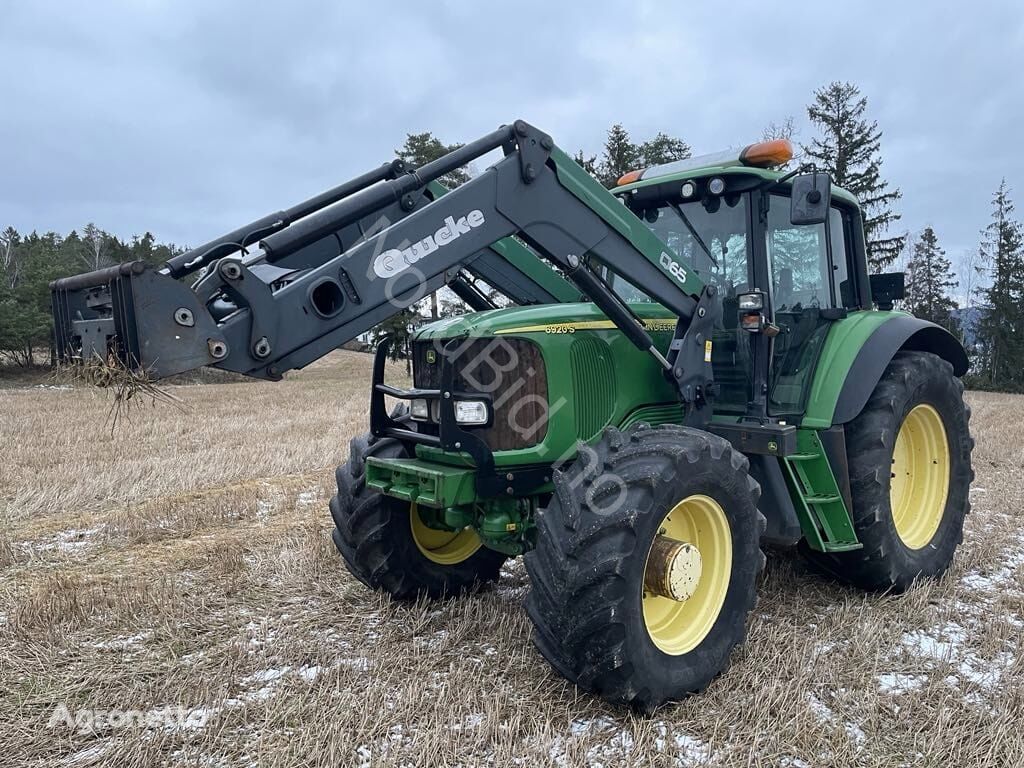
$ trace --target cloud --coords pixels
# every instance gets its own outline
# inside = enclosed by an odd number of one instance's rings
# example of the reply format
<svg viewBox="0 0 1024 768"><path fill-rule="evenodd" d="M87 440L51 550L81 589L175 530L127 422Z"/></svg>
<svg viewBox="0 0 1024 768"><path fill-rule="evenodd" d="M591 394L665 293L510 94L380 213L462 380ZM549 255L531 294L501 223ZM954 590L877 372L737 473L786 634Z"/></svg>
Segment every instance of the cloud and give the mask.
<svg viewBox="0 0 1024 768"><path fill-rule="evenodd" d="M598 151L608 125L619 120L639 139L662 130L682 136L700 153L756 139L767 123L795 115L807 141L805 106L813 89L835 78L858 82L883 130L884 175L904 192L901 227L916 230L933 223L951 254L973 246L988 214L988 198L1002 176L1024 186L1024 164L1015 145L1024 105L1019 67L1024 59L1024 15L1018 5L931 3L925 9L895 2L856 10L820 3L787 3L785 13L760 3L593 2L581 6L548 2L406 4L313 2L276 3L175 1L11 4L0 27L0 160L0 225L65 231L91 220L123 236L148 229L178 243L196 243L339 182L390 157L407 132L431 130L447 141L468 140L521 116L550 131L565 149Z"/></svg>

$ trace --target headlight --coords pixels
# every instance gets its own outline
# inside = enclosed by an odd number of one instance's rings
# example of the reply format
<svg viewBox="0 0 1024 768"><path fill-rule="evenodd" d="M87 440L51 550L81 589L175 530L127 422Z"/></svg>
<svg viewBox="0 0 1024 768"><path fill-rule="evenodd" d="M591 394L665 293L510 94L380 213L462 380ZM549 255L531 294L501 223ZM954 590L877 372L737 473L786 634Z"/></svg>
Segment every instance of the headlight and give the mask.
<svg viewBox="0 0 1024 768"><path fill-rule="evenodd" d="M725 190L725 182L723 178L719 177L713 177L708 184L708 189L711 194L716 195L721 195Z"/></svg>
<svg viewBox="0 0 1024 768"><path fill-rule="evenodd" d="M764 303L763 294L759 292L753 292L749 293L742 293L737 296L739 310L744 311L754 311L763 309Z"/></svg>
<svg viewBox="0 0 1024 768"><path fill-rule="evenodd" d="M428 420L428 401L425 399L413 399L410 404L410 411L413 419L422 420Z"/></svg>
<svg viewBox="0 0 1024 768"><path fill-rule="evenodd" d="M487 423L488 419L488 409L485 401L477 400L464 400L454 402L455 417L456 423L471 425L482 425Z"/></svg>

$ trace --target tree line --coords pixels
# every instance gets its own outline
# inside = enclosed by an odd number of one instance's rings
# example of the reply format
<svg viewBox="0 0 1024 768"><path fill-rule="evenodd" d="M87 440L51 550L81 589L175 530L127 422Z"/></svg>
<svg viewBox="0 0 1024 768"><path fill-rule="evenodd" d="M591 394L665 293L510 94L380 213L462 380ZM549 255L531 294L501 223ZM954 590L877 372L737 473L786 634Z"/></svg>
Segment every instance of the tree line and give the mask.
<svg viewBox="0 0 1024 768"><path fill-rule="evenodd" d="M862 205L869 270L877 273L901 267L905 273L907 294L901 308L950 329L964 341L972 357L971 386L1024 392L1024 229L1014 214L1011 190L1004 178L993 195L991 219L982 230L978 247L967 255L959 270L954 269L932 225L917 234L898 230L901 190L890 185L882 173L882 130L870 116L867 99L853 82L833 82L814 91L805 112L814 133L807 143L797 142L796 120L791 116L763 128L762 139L793 139L799 152L790 167L810 165L829 173L835 184L853 193ZM35 350L48 347L51 332L48 282L57 277L135 259L157 266L184 249L170 243L159 243L150 232L123 241L90 223L79 232L21 235L10 226L0 234L0 352L21 365L36 363ZM574 159L605 186L611 188L624 173L692 157L691 146L683 137L662 131L637 140L618 122L609 128L603 145L596 154L579 149ZM443 290L384 322L370 337L392 334L405 341L417 322L466 310L450 291ZM425 164L458 147L426 132L408 135L395 154L414 167ZM468 182L473 169L460 169L441 179L449 188ZM398 342L393 348L398 355L405 344ZM480 286L497 299L497 293L487 286Z"/></svg>
<svg viewBox="0 0 1024 768"><path fill-rule="evenodd" d="M37 359L38 350L50 348L52 335L49 283L55 279L128 261L141 260L155 267L184 250L171 243L161 243L149 232L123 240L89 223L81 231L73 230L65 236L55 232L21 234L10 225L0 232L0 354L18 365L28 366L43 362Z"/></svg>

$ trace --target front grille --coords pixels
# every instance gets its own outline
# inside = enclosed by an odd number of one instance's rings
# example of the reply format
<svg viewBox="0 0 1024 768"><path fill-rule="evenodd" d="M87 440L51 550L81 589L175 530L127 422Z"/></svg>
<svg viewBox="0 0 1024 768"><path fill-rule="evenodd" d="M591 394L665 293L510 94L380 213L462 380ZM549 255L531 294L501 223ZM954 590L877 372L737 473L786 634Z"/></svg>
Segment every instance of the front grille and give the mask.
<svg viewBox="0 0 1024 768"><path fill-rule="evenodd" d="M451 360L456 369L454 388L458 392L477 392L491 394L494 411L493 425L486 428L470 428L486 442L493 452L533 447L542 442L547 432L548 404L546 370L540 350L534 343L523 339L504 339L500 338L463 340ZM442 346L428 341L413 343L413 379L415 388L440 389ZM421 429L436 433L437 425L421 425Z"/></svg>
<svg viewBox="0 0 1024 768"><path fill-rule="evenodd" d="M616 380L611 361L611 354L607 344L603 341L590 335L585 335L574 340L570 349L570 361L573 381L575 418L578 438L587 441L597 435L608 423L612 416L616 397Z"/></svg>

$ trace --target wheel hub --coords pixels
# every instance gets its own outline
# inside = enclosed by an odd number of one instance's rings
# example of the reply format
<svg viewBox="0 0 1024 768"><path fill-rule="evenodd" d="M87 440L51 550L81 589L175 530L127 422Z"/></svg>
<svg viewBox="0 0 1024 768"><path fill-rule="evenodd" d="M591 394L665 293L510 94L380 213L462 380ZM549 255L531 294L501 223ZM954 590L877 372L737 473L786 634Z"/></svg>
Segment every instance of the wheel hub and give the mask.
<svg viewBox="0 0 1024 768"><path fill-rule="evenodd" d="M685 654L697 647L711 631L724 605L732 571L732 539L728 519L721 505L711 497L697 494L685 498L671 508L661 522L649 548L643 576L642 605L644 623L651 640L658 649L669 655Z"/></svg>
<svg viewBox="0 0 1024 768"><path fill-rule="evenodd" d="M663 535L657 535L652 545L645 574L645 589L653 594L681 602L689 599L695 593L702 574L703 562L699 551L695 545L673 539Z"/></svg>

